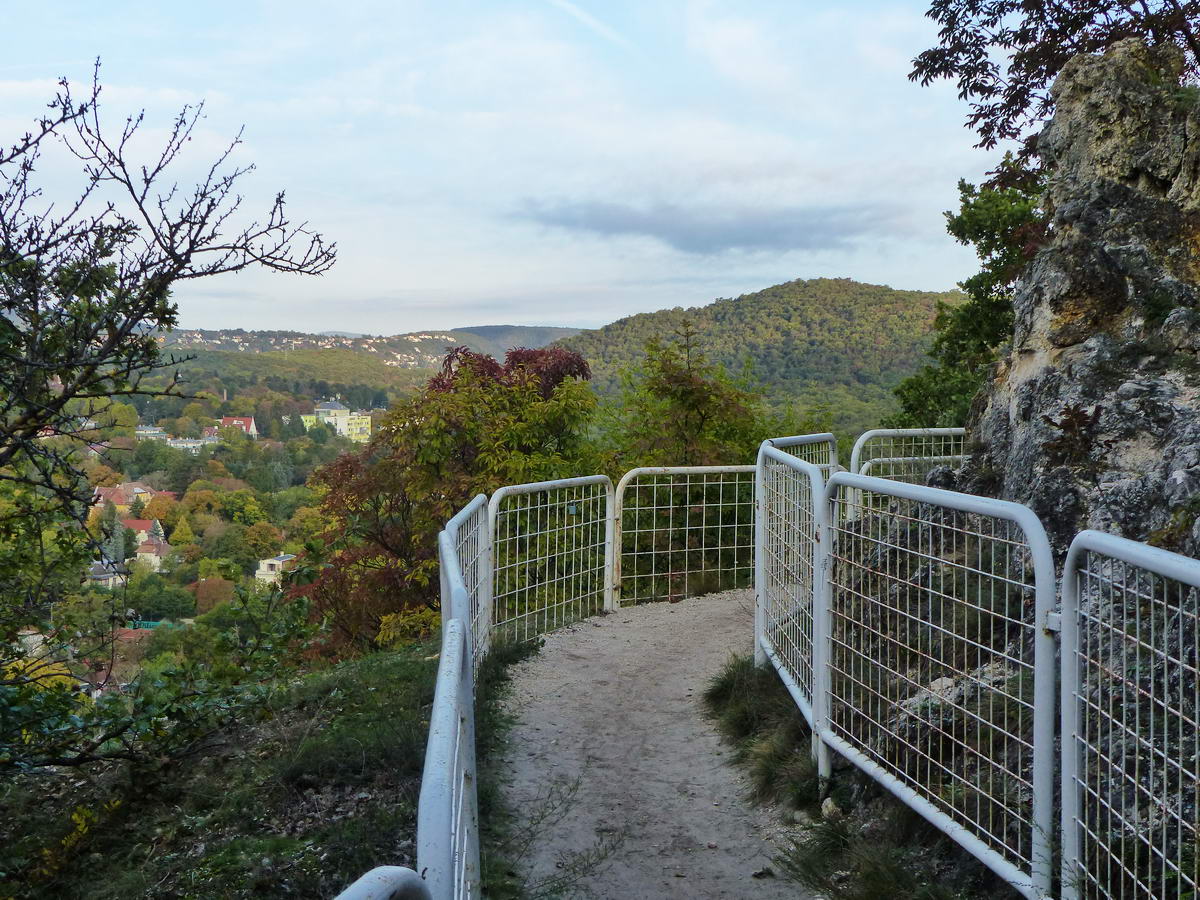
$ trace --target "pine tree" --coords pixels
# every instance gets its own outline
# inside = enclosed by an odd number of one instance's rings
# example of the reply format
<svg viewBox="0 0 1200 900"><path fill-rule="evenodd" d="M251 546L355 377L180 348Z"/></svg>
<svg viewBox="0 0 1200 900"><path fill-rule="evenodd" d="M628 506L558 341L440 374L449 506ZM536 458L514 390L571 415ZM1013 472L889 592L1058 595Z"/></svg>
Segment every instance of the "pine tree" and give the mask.
<svg viewBox="0 0 1200 900"><path fill-rule="evenodd" d="M186 516L181 516L171 535L169 543L173 546L180 546L195 543L195 536L188 522Z"/></svg>

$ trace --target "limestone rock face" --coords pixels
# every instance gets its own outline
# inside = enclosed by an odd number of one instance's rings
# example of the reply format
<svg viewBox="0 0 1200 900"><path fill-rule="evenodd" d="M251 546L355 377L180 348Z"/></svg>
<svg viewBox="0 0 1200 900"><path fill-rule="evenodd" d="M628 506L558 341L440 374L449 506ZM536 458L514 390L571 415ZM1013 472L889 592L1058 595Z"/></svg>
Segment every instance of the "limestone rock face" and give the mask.
<svg viewBox="0 0 1200 900"><path fill-rule="evenodd" d="M1079 528L1091 527L1157 543L1193 555L1200 549L1200 527L1192 534L1200 509L1200 169L1200 98L1179 87L1180 58L1131 40L1118 43L1104 55L1075 57L1063 70L1053 89L1057 112L1039 138L1039 149L1050 171L1046 207L1051 217L1050 239L1029 266L1014 295L1015 325L1012 346L973 408L968 426L972 450L960 478L960 488L1029 504L1040 515L1060 552Z"/></svg>

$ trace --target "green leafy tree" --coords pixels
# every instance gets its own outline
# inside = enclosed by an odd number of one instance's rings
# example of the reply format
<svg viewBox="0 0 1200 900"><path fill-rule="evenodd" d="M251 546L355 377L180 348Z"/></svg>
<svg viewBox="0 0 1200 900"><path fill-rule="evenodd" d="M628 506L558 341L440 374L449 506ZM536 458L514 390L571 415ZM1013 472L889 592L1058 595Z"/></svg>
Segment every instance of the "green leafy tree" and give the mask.
<svg viewBox="0 0 1200 900"><path fill-rule="evenodd" d="M476 493L507 484L541 480L592 470L598 464L586 436L597 400L586 381L591 372L581 356L561 348L510 351L504 363L460 347L449 354L440 373L418 395L396 404L384 427L364 449L343 455L316 474L314 484L326 490L320 510L332 525L333 543L309 541L293 593L310 599L314 613L330 621L330 640L342 647L370 647L385 616L437 606L438 598L436 536L445 521Z"/></svg>
<svg viewBox="0 0 1200 900"><path fill-rule="evenodd" d="M232 522L243 525L251 525L264 521L268 518L252 491L242 489L220 496L220 505L222 514Z"/></svg>
<svg viewBox="0 0 1200 900"><path fill-rule="evenodd" d="M890 423L901 426L959 426L965 423L972 400L983 385L1002 345L1010 339L1013 325L1012 295L1017 279L1045 236L1045 216L1039 205L1043 187L1041 177L1015 177L1009 186L987 185L980 187L959 181L960 208L957 213L946 212L948 232L960 243L974 247L982 265L981 271L960 284L968 299L959 305L941 304L935 323L936 333L930 353L935 362L902 382L895 390L903 409ZM1020 166L1009 157L1002 168L1018 174Z"/></svg>
<svg viewBox="0 0 1200 900"><path fill-rule="evenodd" d="M186 516L181 516L171 534L169 542L172 546L182 546L195 543L196 539Z"/></svg>
<svg viewBox="0 0 1200 900"><path fill-rule="evenodd" d="M138 573L131 577L123 601L144 620L155 621L184 618L193 614L195 610L195 597L182 587L172 584L159 574L153 573Z"/></svg>
<svg viewBox="0 0 1200 900"><path fill-rule="evenodd" d="M129 514L130 518L141 519L145 512L145 504L140 495L134 497L134 499L130 505L129 510Z"/></svg>
<svg viewBox="0 0 1200 900"><path fill-rule="evenodd" d="M236 523L230 525L205 549L209 556L232 560L242 574L248 575L253 573L256 569L260 558L246 542L247 526Z"/></svg>
<svg viewBox="0 0 1200 900"><path fill-rule="evenodd" d="M686 320L672 343L653 338L646 343L644 361L640 367L627 372L612 439L622 467L641 465L694 465L752 463L757 445L763 438L779 432L767 421L767 411L762 396L729 375L725 368L710 361L699 346L698 336Z"/></svg>
<svg viewBox="0 0 1200 900"><path fill-rule="evenodd" d="M252 638L245 627L219 637L220 658L166 667L88 702L75 690L83 673L104 685L115 640L116 618L87 639L61 638L47 624L48 607L62 598L63 581L78 583L86 562L106 544L113 558L124 559L124 536L109 517L98 540L85 529L92 494L78 452L96 433L89 420L131 430L137 415L126 399L176 391L176 361L163 352L157 336L178 323L172 289L184 282L258 266L282 272L321 274L335 262L335 248L289 219L280 193L262 221L241 221L241 179L249 169L230 165L239 139L199 170L201 181L189 187L178 173L203 109L188 106L165 131L157 148L144 140L142 115L117 117L116 129L101 107L98 81L81 101L65 82L31 130L0 151L0 485L0 710L0 778L22 769L83 766L111 760L151 766L196 750L222 724L243 713L269 672L287 661L287 646L296 639L293 610L272 599L246 598L246 614L259 623ZM52 142L58 149L53 179L42 185L41 151ZM27 627L43 632L46 640L33 649L17 637ZM73 196L65 193L73 165L80 178Z"/></svg>
<svg viewBox="0 0 1200 900"><path fill-rule="evenodd" d="M139 543L137 533L131 529L122 527L122 532L123 559L127 560L135 556Z"/></svg>
<svg viewBox="0 0 1200 900"><path fill-rule="evenodd" d="M329 519L318 507L299 507L287 522L287 533L289 538L304 543L316 537L328 527Z"/></svg>
<svg viewBox="0 0 1200 900"><path fill-rule="evenodd" d="M259 559L272 557L279 552L283 539L281 532L268 522L260 521L247 528L243 538L249 550Z"/></svg>

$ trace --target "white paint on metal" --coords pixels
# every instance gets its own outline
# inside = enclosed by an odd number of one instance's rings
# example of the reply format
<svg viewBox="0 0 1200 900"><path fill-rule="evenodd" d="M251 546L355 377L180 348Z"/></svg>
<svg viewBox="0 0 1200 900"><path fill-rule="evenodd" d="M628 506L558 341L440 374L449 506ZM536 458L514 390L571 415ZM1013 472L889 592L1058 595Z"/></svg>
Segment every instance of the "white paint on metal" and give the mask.
<svg viewBox="0 0 1200 900"><path fill-rule="evenodd" d="M334 900L433 900L429 887L413 869L395 866L380 866L366 873L340 893Z"/></svg>
<svg viewBox="0 0 1200 900"><path fill-rule="evenodd" d="M727 465L723 466L641 467L630 470L619 481L616 488L614 583L619 605L656 600L678 600L696 593L742 587L753 578L754 465Z"/></svg>
<svg viewBox="0 0 1200 900"><path fill-rule="evenodd" d="M1047 897L1052 881L1055 708L1055 640L1041 626L1055 604L1055 574L1050 546L1040 521L1027 506L869 476L838 473L825 488L832 539L823 546L829 555L830 629L813 665L828 670L829 718L821 737L938 827L1029 898Z"/></svg>
<svg viewBox="0 0 1200 900"><path fill-rule="evenodd" d="M863 467L870 460L884 458L894 461L888 476L900 480L911 480L923 474L919 469L932 458L946 462L962 459L965 440L965 428L943 428L871 429L860 435L852 449L849 471L856 474L867 474ZM902 460L909 462L910 466L902 467L897 463Z"/></svg>
<svg viewBox="0 0 1200 900"><path fill-rule="evenodd" d="M442 900L480 897L479 842L474 744L474 671L498 626L528 637L599 609L612 609L621 568L622 514L641 479L741 479L754 470L753 526L756 661L772 664L813 729L820 774L829 777L831 747L905 802L1031 900L1050 896L1053 846L1061 838L1059 897L1076 900L1080 895L1144 899L1196 893L1200 780L1200 562L1110 535L1083 531L1072 544L1062 579L1063 611L1055 610L1055 571L1042 524L1028 507L906 483L906 468L961 460L962 428L869 431L856 442L851 468L893 476L840 473L832 434L764 440L755 467L665 467L631 470L616 486L601 475L507 487L472 500L439 534L443 613L443 643L418 813L418 873L397 867L374 869L340 895L346 900L391 896ZM718 521L733 514L742 528L744 498L730 504L717 487ZM1062 750L1054 747L1056 679L1060 674ZM1053 815L1055 769L1061 783L1062 818ZM875 452L893 438L904 452ZM975 752L974 770L955 763ZM965 631L955 615L975 617Z"/></svg>
<svg viewBox="0 0 1200 900"><path fill-rule="evenodd" d="M1061 773L1062 897L1067 900L1083 897L1142 899L1195 896L1200 888L1200 833L1198 829L1200 785L1200 661L1200 561L1108 534L1084 530L1072 541L1063 572L1061 715L1062 753Z"/></svg>
<svg viewBox="0 0 1200 900"><path fill-rule="evenodd" d="M597 475L502 487L493 494L487 506L492 564L490 599L492 610L491 630L500 630L506 639L524 641L597 612L614 609L614 538L615 497L612 482L607 476Z"/></svg>

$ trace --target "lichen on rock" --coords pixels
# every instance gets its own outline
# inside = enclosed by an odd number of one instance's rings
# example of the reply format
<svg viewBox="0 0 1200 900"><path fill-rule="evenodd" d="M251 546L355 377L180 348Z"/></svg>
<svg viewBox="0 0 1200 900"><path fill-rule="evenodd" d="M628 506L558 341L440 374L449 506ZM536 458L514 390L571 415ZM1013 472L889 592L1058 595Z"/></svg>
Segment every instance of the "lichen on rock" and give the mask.
<svg viewBox="0 0 1200 900"><path fill-rule="evenodd" d="M1027 503L1040 515L1060 553L1079 528L1093 527L1193 554L1198 550L1194 511L1200 503L1200 104L1193 92L1181 86L1182 61L1176 52L1127 39L1100 55L1082 55L1067 63L1053 89L1057 110L1037 142L1048 176L1044 207L1050 219L1048 239L1027 268L1014 293L1015 323L1012 344L973 406L968 427L974 442L960 480L963 489Z"/></svg>

